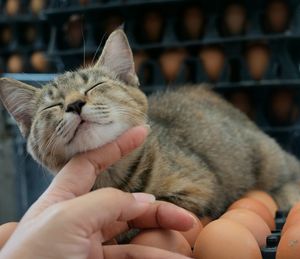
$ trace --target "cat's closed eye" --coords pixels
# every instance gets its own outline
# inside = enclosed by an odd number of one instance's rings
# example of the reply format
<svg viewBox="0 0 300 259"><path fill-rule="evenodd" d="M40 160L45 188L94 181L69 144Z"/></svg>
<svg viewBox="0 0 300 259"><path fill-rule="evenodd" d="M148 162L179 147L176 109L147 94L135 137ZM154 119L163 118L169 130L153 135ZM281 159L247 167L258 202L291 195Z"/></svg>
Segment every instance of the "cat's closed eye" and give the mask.
<svg viewBox="0 0 300 259"><path fill-rule="evenodd" d="M62 108L63 106L63 104L61 103L55 103L57 104L53 104L42 109L41 112L52 108L58 107Z"/></svg>
<svg viewBox="0 0 300 259"><path fill-rule="evenodd" d="M102 82L100 82L94 85L84 92L85 96L86 95L91 91L95 89L96 87L105 83L103 80Z"/></svg>

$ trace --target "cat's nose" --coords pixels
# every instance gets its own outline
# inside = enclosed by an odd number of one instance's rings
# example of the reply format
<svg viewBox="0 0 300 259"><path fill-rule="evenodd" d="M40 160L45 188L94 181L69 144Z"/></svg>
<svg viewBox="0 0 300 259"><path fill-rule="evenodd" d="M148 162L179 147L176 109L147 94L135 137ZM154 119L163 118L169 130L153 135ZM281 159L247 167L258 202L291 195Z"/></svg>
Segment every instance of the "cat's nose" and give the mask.
<svg viewBox="0 0 300 259"><path fill-rule="evenodd" d="M76 113L80 115L82 108L85 104L87 102L85 102L81 100L78 100L72 103L68 104L66 111L67 112L71 112Z"/></svg>

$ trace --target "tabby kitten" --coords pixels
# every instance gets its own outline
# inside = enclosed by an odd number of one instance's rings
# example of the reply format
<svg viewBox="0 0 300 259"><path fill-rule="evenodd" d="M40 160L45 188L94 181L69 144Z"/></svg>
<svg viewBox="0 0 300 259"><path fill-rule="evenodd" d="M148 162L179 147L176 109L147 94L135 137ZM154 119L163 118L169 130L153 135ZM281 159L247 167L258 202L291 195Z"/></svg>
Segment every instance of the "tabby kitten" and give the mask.
<svg viewBox="0 0 300 259"><path fill-rule="evenodd" d="M182 87L176 90L156 94L147 99L139 88L139 82L134 69L132 53L123 30L117 30L112 33L107 41L102 54L95 66L81 69L74 72L67 72L46 85L41 90L12 79L4 78L0 80L0 96L4 105L17 122L23 135L27 140L28 152L38 161L56 174L71 157L77 153L99 147L111 141L131 127L147 123L151 124L151 132L143 145L100 175L95 183L95 188L110 186L131 192L145 192L152 193L159 199L172 202L202 216L218 217L227 206L250 189L259 188L271 193L282 209L286 209L300 199L300 187L296 182L300 175L300 164L296 158L282 150L275 141L262 132L242 113L203 85Z"/></svg>

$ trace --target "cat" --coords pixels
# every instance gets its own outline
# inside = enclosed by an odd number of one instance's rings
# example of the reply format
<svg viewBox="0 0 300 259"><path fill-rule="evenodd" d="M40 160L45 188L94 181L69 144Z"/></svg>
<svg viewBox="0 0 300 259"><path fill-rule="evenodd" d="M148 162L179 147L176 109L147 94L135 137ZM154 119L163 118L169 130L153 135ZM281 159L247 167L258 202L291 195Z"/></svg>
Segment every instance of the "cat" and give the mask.
<svg viewBox="0 0 300 259"><path fill-rule="evenodd" d="M300 199L300 186L298 182L300 175L300 163L294 156L283 151L275 141L264 133L243 114L211 90L209 85L182 86L176 89L154 94L147 99L143 92L139 89L139 81L135 72L132 52L125 34L121 29L117 29L110 35L98 60L95 65L62 74L42 88L36 88L12 79L4 78L0 79L0 98L9 112L15 119L23 136L27 139L27 148L33 158L56 174L67 162L75 154L99 147L115 139L131 127L148 123L151 130L144 144L133 152L109 168L97 178L94 188L113 187L130 192L146 192L154 194L157 199L171 202L191 211L200 217L205 216L216 218L234 201L241 197L249 190L256 188L264 190L272 195L282 209L288 209Z"/></svg>

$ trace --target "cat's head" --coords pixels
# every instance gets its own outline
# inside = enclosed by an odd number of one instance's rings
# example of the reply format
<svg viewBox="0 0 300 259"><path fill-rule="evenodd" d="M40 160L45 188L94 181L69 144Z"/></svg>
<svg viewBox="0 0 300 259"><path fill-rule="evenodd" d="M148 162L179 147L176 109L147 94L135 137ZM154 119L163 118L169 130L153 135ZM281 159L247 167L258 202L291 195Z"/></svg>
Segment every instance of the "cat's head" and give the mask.
<svg viewBox="0 0 300 259"><path fill-rule="evenodd" d="M80 69L74 72L67 72L41 88L36 88L15 80L6 78L0 79L0 98L9 112L15 119L23 135L27 140L27 148L31 155L43 165L56 173L74 154L99 147L113 140L122 133L133 126L146 124L147 100L144 94L138 88L139 82L135 72L132 54L126 36L122 30L118 29L111 34L106 43L101 56L94 66Z"/></svg>

